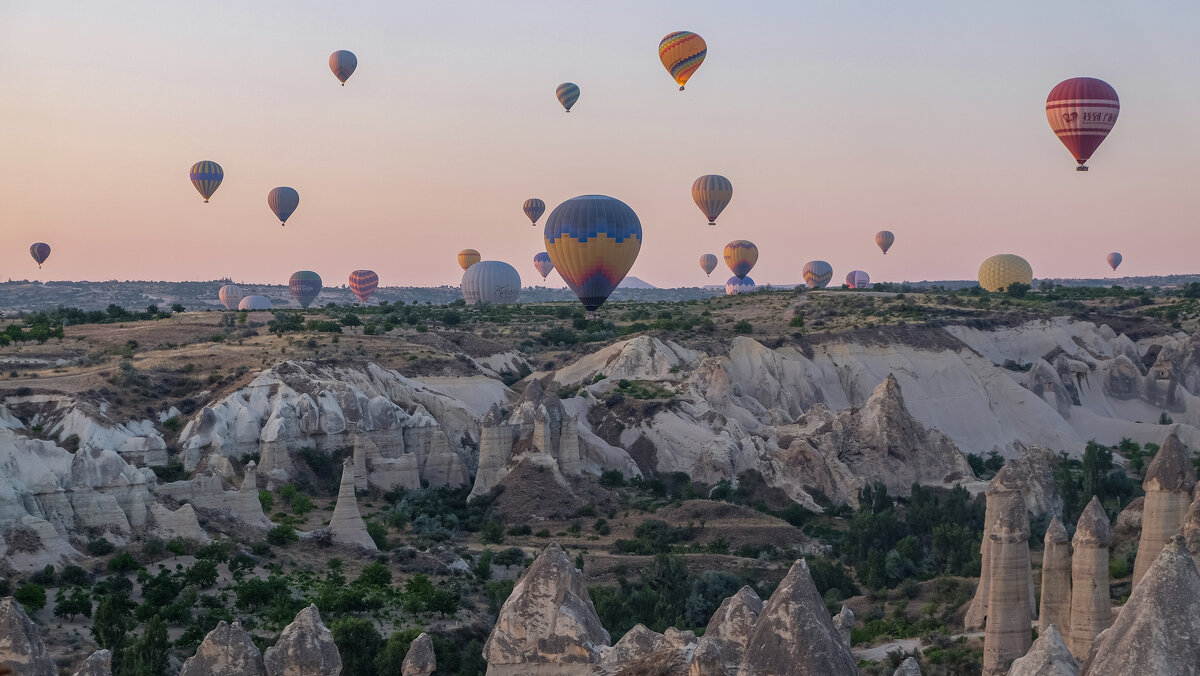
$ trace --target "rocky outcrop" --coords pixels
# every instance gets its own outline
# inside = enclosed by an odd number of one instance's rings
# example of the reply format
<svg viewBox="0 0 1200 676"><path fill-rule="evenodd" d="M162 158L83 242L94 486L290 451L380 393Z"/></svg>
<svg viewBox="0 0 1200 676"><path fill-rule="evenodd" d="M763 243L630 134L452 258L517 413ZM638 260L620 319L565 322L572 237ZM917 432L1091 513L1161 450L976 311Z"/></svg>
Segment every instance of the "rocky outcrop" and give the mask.
<svg viewBox="0 0 1200 676"><path fill-rule="evenodd" d="M765 605L746 645L737 676L767 676L773 674L794 674L798 676L836 676L857 674L856 662L849 649L841 640L814 584L805 561L801 559L796 561Z"/></svg>
<svg viewBox="0 0 1200 676"><path fill-rule="evenodd" d="M1114 549L1125 543L1137 542L1140 536L1145 505L1145 496L1139 496L1128 503L1118 514L1113 525L1113 543Z"/></svg>
<svg viewBox="0 0 1200 676"><path fill-rule="evenodd" d="M1028 543L1030 532L1028 514L1023 498L1017 493L1011 493L1002 508L997 521L987 536L992 541L990 566L991 582L989 591L988 614L984 639L983 676L996 676L1005 674L1015 659L1025 654L1030 647L1032 610L1028 591L1031 571Z"/></svg>
<svg viewBox="0 0 1200 676"><path fill-rule="evenodd" d="M1014 661L1011 668L1008 672L1008 676L1078 676L1080 666L1068 649L1056 625L1049 625L1039 632L1039 637L1032 645L1026 655Z"/></svg>
<svg viewBox="0 0 1200 676"><path fill-rule="evenodd" d="M104 649L100 649L92 653L83 663L73 676L112 676L112 654L110 650Z"/></svg>
<svg viewBox="0 0 1200 676"><path fill-rule="evenodd" d="M207 634L194 655L185 662L178 676L260 676L265 673L262 655L248 634L237 621L231 624L221 621L214 629Z"/></svg>
<svg viewBox="0 0 1200 676"><path fill-rule="evenodd" d="M57 676L58 671L41 638L36 626L26 613L22 605L10 597L0 598L0 667L8 667L18 674L32 676Z"/></svg>
<svg viewBox="0 0 1200 676"><path fill-rule="evenodd" d="M343 469L337 502L330 521L329 529L335 542L359 547L371 551L378 551L377 547L367 532L366 525L359 512L355 491L355 466L352 458L347 458L343 463Z"/></svg>
<svg viewBox="0 0 1200 676"><path fill-rule="evenodd" d="M149 507L155 530L159 537L168 540L178 538L189 540L202 544L208 544L212 540L200 525L195 511L192 505L186 504L173 511L158 503L153 503Z"/></svg>
<svg viewBox="0 0 1200 676"><path fill-rule="evenodd" d="M1145 493L1145 505L1138 551L1133 572L1132 583L1135 587L1167 541L1179 531L1192 500L1192 492L1196 484L1196 473L1190 454L1176 435L1172 434L1162 446L1147 468L1143 486Z"/></svg>
<svg viewBox="0 0 1200 676"><path fill-rule="evenodd" d="M1131 594L1116 620L1109 629L1100 635L1083 670L1085 676L1122 676L1130 674L1195 674L1200 672L1200 599L1200 576L1187 551L1181 537L1174 537L1165 546Z"/></svg>
<svg viewBox="0 0 1200 676"><path fill-rule="evenodd" d="M402 664L402 676L430 676L436 669L436 659L433 642L429 635L423 632L413 640Z"/></svg>
<svg viewBox="0 0 1200 676"><path fill-rule="evenodd" d="M556 542L547 548L524 573L502 607L496 622L483 648L483 655L489 666L487 673L491 676L526 674L588 674L600 660L601 650L609 645L610 637L599 621L582 576Z"/></svg>
<svg viewBox="0 0 1200 676"><path fill-rule="evenodd" d="M1043 632L1050 626L1069 627L1071 600L1071 562L1070 539L1060 519L1055 515L1049 524L1044 539L1041 593L1039 612L1039 634Z"/></svg>
<svg viewBox="0 0 1200 676"><path fill-rule="evenodd" d="M600 662L593 671L594 676L642 676L646 674L659 674L663 676L685 676L691 658L697 642L693 632L668 628L663 635L638 624L628 632L611 648L602 649Z"/></svg>
<svg viewBox="0 0 1200 676"><path fill-rule="evenodd" d="M734 595L725 599L710 620L702 637L696 646L688 672L689 676L735 676L744 654L745 649L763 608L763 602L749 586L744 586Z"/></svg>
<svg viewBox="0 0 1200 676"><path fill-rule="evenodd" d="M1186 545L1198 569L1200 569L1200 490L1197 494L1190 507L1181 530L1184 537Z"/></svg>
<svg viewBox="0 0 1200 676"><path fill-rule="evenodd" d="M1097 498L1093 497L1084 510L1078 522L1073 540L1071 618L1067 644L1072 654L1079 659L1086 658L1097 635L1109 627L1112 621L1109 581L1109 547L1111 543L1111 527L1107 516Z"/></svg>
<svg viewBox="0 0 1200 676"><path fill-rule="evenodd" d="M921 672L919 664L916 659L910 656L905 659L899 666L893 674L893 676L921 676Z"/></svg>
<svg viewBox="0 0 1200 676"><path fill-rule="evenodd" d="M265 651L263 658L266 676L341 676L342 662L331 632L321 620L319 612L314 604L299 612L293 622L284 629L275 645Z"/></svg>
<svg viewBox="0 0 1200 676"><path fill-rule="evenodd" d="M833 617L834 626L842 640L848 647L852 647L852 630L855 624L855 618L854 614L850 609L843 605L839 613Z"/></svg>

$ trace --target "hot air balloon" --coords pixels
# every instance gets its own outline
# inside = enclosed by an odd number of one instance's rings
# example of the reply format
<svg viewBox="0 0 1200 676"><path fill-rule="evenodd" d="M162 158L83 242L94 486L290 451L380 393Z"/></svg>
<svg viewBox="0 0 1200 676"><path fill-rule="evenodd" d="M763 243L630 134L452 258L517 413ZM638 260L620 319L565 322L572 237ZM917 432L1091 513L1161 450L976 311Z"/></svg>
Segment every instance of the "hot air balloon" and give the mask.
<svg viewBox="0 0 1200 676"><path fill-rule="evenodd" d="M580 90L578 86L573 83L567 82L559 85L556 89L556 96L568 114L571 108L579 98Z"/></svg>
<svg viewBox="0 0 1200 676"><path fill-rule="evenodd" d="M457 256L458 262L464 271L481 260L481 255L477 250L471 249L462 249Z"/></svg>
<svg viewBox="0 0 1200 676"><path fill-rule="evenodd" d="M204 203L208 203L210 198L220 185L223 179L223 168L214 161L203 160L192 165L188 176L195 188L204 199Z"/></svg>
<svg viewBox="0 0 1200 676"><path fill-rule="evenodd" d="M748 276L741 277L733 276L728 279L725 286L726 295L736 295L740 294L751 293L756 290L756 285L752 278Z"/></svg>
<svg viewBox="0 0 1200 676"><path fill-rule="evenodd" d="M1123 259L1122 255L1118 252L1112 252L1107 255L1107 262L1111 267L1113 271L1116 271L1118 267L1121 263Z"/></svg>
<svg viewBox="0 0 1200 676"><path fill-rule="evenodd" d="M687 82L704 60L707 52L706 42L697 34L687 31L679 31L668 34L660 41L659 54L661 62L679 85L682 92Z"/></svg>
<svg viewBox="0 0 1200 676"><path fill-rule="evenodd" d="M733 190L731 182L725 177L718 175L706 175L696 179L692 187L692 195L695 202L702 212L708 219L710 226L714 226L717 217L731 201Z"/></svg>
<svg viewBox="0 0 1200 676"><path fill-rule="evenodd" d="M291 294L300 304L302 308L307 308L319 294L322 288L322 282L320 277L317 273L310 271L298 271L291 276L289 282L289 289Z"/></svg>
<svg viewBox="0 0 1200 676"><path fill-rule="evenodd" d="M240 303L247 295L241 288L235 285L229 284L221 287L218 292L218 297L220 301L227 310L233 310L239 307Z"/></svg>
<svg viewBox="0 0 1200 676"><path fill-rule="evenodd" d="M629 271L636 259L642 242L642 227L637 215L628 205L614 198L601 195L583 195L563 202L552 211L544 227L546 249L556 269L588 311L597 309L609 296Z"/></svg>
<svg viewBox="0 0 1200 676"><path fill-rule="evenodd" d="M271 209L281 221L281 226L285 225L286 221L299 205L299 196L297 191L290 187L276 187L269 192L268 197L268 204Z"/></svg>
<svg viewBox="0 0 1200 676"><path fill-rule="evenodd" d="M875 242L885 255L895 241L895 237L893 233L887 230L883 230L876 233L875 238Z"/></svg>
<svg viewBox="0 0 1200 676"><path fill-rule="evenodd" d="M464 299L468 305L474 305L479 303L506 304L517 302L521 286L521 280L517 270L507 263L499 261L482 261L465 270L461 284L461 289Z"/></svg>
<svg viewBox="0 0 1200 676"><path fill-rule="evenodd" d="M38 264L39 268L49 256L52 248L47 244L42 242L32 244L30 248L30 253L33 258Z"/></svg>
<svg viewBox="0 0 1200 676"><path fill-rule="evenodd" d="M1115 125L1120 107L1117 92L1107 83L1096 78L1079 77L1065 80L1053 88L1046 101L1046 115L1052 129L1077 162L1076 171L1088 171L1086 163Z"/></svg>
<svg viewBox="0 0 1200 676"><path fill-rule="evenodd" d="M535 268L543 278L544 282L550 272L554 269L553 264L547 252L540 252L535 255L533 260Z"/></svg>
<svg viewBox="0 0 1200 676"><path fill-rule="evenodd" d="M714 254L708 253L710 254L703 254L699 260L700 266L705 272L707 276L710 276L712 271L715 269L718 264L719 260Z"/></svg>
<svg viewBox="0 0 1200 676"><path fill-rule="evenodd" d="M980 286L991 292L997 292L1008 287L1013 283L1032 284L1033 274L1032 268L1026 260L1019 256L1011 254L1000 254L988 258L981 265L978 272L978 279Z"/></svg>
<svg viewBox="0 0 1200 676"><path fill-rule="evenodd" d="M272 303L267 297L259 295L250 295L241 299L236 308L242 311L249 311L268 310L272 309Z"/></svg>
<svg viewBox="0 0 1200 676"><path fill-rule="evenodd" d="M725 246L723 254L725 262L735 276L741 278L748 274L758 260L758 249L753 243L746 240L734 240Z"/></svg>
<svg viewBox="0 0 1200 676"><path fill-rule="evenodd" d="M802 272L805 283L812 289L817 289L824 288L832 278L833 274L832 266L828 262L816 260L807 262L804 266Z"/></svg>
<svg viewBox="0 0 1200 676"><path fill-rule="evenodd" d="M345 50L339 50L332 53L329 58L329 67L343 86L348 78L352 75L356 68L357 64L357 58L352 52Z"/></svg>
<svg viewBox="0 0 1200 676"><path fill-rule="evenodd" d="M545 210L545 204L541 199L535 198L531 198L524 201L523 210L525 214L530 220L532 225L536 225L536 223Z"/></svg>
<svg viewBox="0 0 1200 676"><path fill-rule="evenodd" d="M861 289L868 288L870 285L869 275L865 272L860 270L855 270L847 274L845 282L848 287L852 289Z"/></svg>
<svg viewBox="0 0 1200 676"><path fill-rule="evenodd" d="M375 272L370 270L354 270L349 277L349 285L352 291L361 303L366 303L368 299L378 287L379 278Z"/></svg>

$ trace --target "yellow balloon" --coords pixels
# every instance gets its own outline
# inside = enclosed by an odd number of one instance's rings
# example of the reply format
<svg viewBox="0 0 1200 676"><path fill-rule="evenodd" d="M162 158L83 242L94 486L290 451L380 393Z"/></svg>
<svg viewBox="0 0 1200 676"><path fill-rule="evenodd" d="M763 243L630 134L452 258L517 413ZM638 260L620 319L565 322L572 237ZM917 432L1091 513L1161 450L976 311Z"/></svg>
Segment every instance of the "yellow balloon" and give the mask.
<svg viewBox="0 0 1200 676"><path fill-rule="evenodd" d="M981 265L978 272L978 279L980 286L991 292L997 292L1015 283L1032 285L1033 273L1031 265L1022 257L1012 254L999 254L986 259Z"/></svg>
<svg viewBox="0 0 1200 676"><path fill-rule="evenodd" d="M481 255L477 250L471 249L464 249L457 254L458 262L464 271L471 267L473 265L481 261Z"/></svg>

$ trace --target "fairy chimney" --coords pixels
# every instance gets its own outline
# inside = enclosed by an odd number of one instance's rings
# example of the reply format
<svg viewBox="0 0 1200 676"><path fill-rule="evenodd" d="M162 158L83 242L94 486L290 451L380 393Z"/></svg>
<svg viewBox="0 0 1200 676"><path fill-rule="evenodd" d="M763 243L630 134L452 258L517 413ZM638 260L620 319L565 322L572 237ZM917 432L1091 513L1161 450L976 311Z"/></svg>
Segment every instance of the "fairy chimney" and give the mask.
<svg viewBox="0 0 1200 676"><path fill-rule="evenodd" d="M1111 528L1108 517L1097 498L1093 497L1080 517L1073 540L1071 612L1067 645L1076 658L1082 660L1087 657L1096 636L1111 625L1112 619L1109 583L1109 548L1111 544Z"/></svg>
<svg viewBox="0 0 1200 676"><path fill-rule="evenodd" d="M987 536L991 541L992 557L987 619L984 639L983 672L984 676L998 676L1006 674L1013 661L1026 654L1030 647L1032 610L1028 588L1032 573L1028 545L1030 530L1028 513L1024 500L1018 492L1008 497L1001 510L997 521Z"/></svg>
<svg viewBox="0 0 1200 676"><path fill-rule="evenodd" d="M1047 627L1052 625L1064 629L1069 627L1071 600L1071 562L1070 541L1064 526L1056 515L1048 526L1044 541L1041 594L1039 614L1039 634L1044 633Z"/></svg>
<svg viewBox="0 0 1200 676"><path fill-rule="evenodd" d="M1196 473L1189 453L1175 434L1170 434L1147 469L1143 485L1146 494L1140 539L1131 584L1136 586L1169 539L1178 533L1191 502L1191 494L1196 482Z"/></svg>

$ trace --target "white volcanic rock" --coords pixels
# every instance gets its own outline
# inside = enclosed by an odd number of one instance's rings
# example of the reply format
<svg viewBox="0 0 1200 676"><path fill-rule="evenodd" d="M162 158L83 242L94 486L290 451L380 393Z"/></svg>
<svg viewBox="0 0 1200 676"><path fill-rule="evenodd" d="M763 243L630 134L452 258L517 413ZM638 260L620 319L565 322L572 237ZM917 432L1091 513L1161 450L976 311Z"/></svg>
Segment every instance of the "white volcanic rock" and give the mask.
<svg viewBox="0 0 1200 676"><path fill-rule="evenodd" d="M720 676L735 675L743 657L746 646L762 611L763 602L749 586L744 586L734 595L725 599L712 617L696 647L688 672L689 676Z"/></svg>
<svg viewBox="0 0 1200 676"><path fill-rule="evenodd" d="M231 624L221 621L216 628L207 634L194 655L184 662L178 676L260 676L265 673L262 656L249 634L244 630L238 621Z"/></svg>
<svg viewBox="0 0 1200 676"><path fill-rule="evenodd" d="M1053 516L1044 537L1041 594L1039 612L1039 632L1043 632L1050 626L1069 626L1071 597L1071 564L1070 541L1064 526L1057 516Z"/></svg>
<svg viewBox="0 0 1200 676"><path fill-rule="evenodd" d="M833 617L834 628L835 627L843 641L848 647L852 647L852 630L855 625L855 618L854 614L850 609L843 605L839 613Z"/></svg>
<svg viewBox="0 0 1200 676"><path fill-rule="evenodd" d="M1196 496L1189 508L1182 527L1181 532L1185 540L1186 545L1198 569L1200 569L1200 491L1197 491Z"/></svg>
<svg viewBox="0 0 1200 676"><path fill-rule="evenodd" d="M167 461L166 444L152 420L113 420L106 413L107 404L97 404L64 394L32 394L30 395L4 397L0 418L18 423L2 425L9 428L24 427L8 409L14 410L34 421L48 434L61 443L74 437L80 449L114 451L130 462L151 465L164 465Z"/></svg>
<svg viewBox="0 0 1200 676"><path fill-rule="evenodd" d="M355 466L352 458L346 458L343 464L343 470L337 502L328 527L335 542L356 546L374 552L378 548L367 532L365 524L358 509L355 491Z"/></svg>
<svg viewBox="0 0 1200 676"><path fill-rule="evenodd" d="M656 380L673 379L671 368L692 368L699 360L700 354L669 341L664 342L651 336L638 337L617 343L585 356L572 364L555 372L555 379L560 385L569 386L592 381L597 374L603 375L614 382L621 379L638 380Z"/></svg>
<svg viewBox="0 0 1200 676"><path fill-rule="evenodd" d="M920 668L918 663L911 655L904 660L893 674L893 676L921 676Z"/></svg>
<svg viewBox="0 0 1200 676"><path fill-rule="evenodd" d="M1015 660L1008 672L1008 676L1078 676L1080 666L1068 649L1060 633L1055 625L1049 625L1039 632L1039 638L1034 641L1026 655Z"/></svg>
<svg viewBox="0 0 1200 676"><path fill-rule="evenodd" d="M1111 543L1111 528L1107 515L1097 498L1093 496L1081 515L1073 537L1071 618L1067 644L1073 655L1082 660L1087 656L1097 636L1112 624L1112 616L1109 581L1109 547Z"/></svg>
<svg viewBox="0 0 1200 676"><path fill-rule="evenodd" d="M340 676L342 669L342 661L331 632L323 622L316 605L310 605L299 613L291 624L284 629L275 645L265 651L263 655L266 676Z"/></svg>
<svg viewBox="0 0 1200 676"><path fill-rule="evenodd" d="M422 632L417 638L413 640L402 664L402 676L430 676L436 669L436 657L431 637L426 633Z"/></svg>
<svg viewBox="0 0 1200 676"><path fill-rule="evenodd" d="M112 676L112 654L110 650L104 649L100 649L92 653L83 663L73 676Z"/></svg>
<svg viewBox="0 0 1200 676"><path fill-rule="evenodd" d="M693 632L668 628L663 635L638 624L623 636L613 647L601 649L601 661L591 673L595 676L642 676L648 674L674 675L683 676L687 673L689 661L696 646L696 638Z"/></svg>
<svg viewBox="0 0 1200 676"><path fill-rule="evenodd" d="M1166 440L1147 468L1142 487L1146 492L1139 545L1132 578L1132 585L1136 586L1167 541L1179 532L1192 499L1192 492L1196 484L1196 470L1192 462L1192 457L1176 435L1172 434Z"/></svg>
<svg viewBox="0 0 1200 676"><path fill-rule="evenodd" d="M23 607L11 597L2 597L0 601L0 666L10 668L17 674L32 676L56 676L58 671L41 638L36 626L26 613Z"/></svg>

